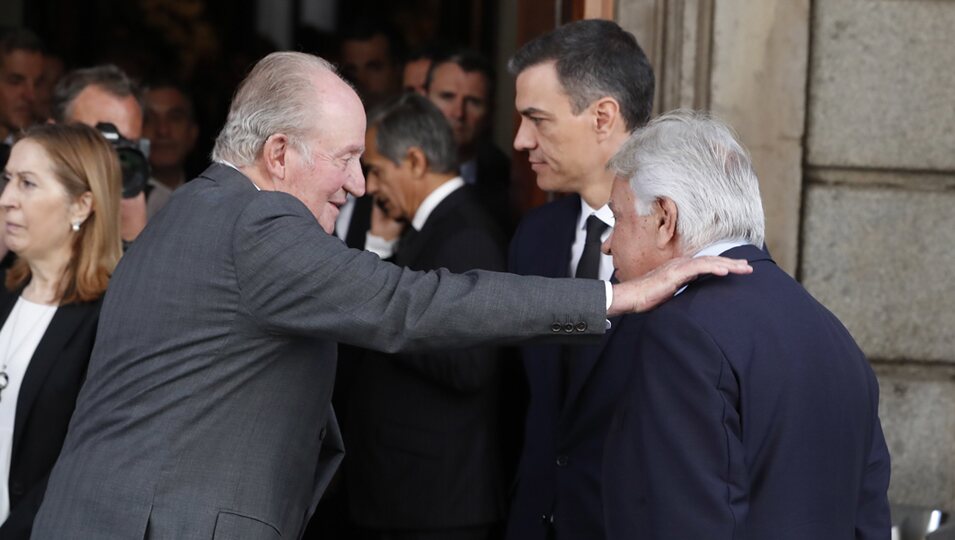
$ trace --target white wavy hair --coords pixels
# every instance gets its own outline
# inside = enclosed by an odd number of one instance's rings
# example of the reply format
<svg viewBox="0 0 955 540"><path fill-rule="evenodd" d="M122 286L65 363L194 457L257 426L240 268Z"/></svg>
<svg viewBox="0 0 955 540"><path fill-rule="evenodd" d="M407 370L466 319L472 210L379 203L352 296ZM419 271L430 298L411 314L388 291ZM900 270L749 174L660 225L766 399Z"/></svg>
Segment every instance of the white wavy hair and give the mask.
<svg viewBox="0 0 955 540"><path fill-rule="evenodd" d="M268 137L277 133L284 133L308 161L312 157L305 142L308 133L318 124L318 116L321 103L316 103L315 74L323 69L337 75L335 68L326 60L310 54L286 51L269 54L258 62L240 85L234 97L225 123L217 138L211 155L212 161L227 161L238 167L251 165L256 159Z"/></svg>
<svg viewBox="0 0 955 540"><path fill-rule="evenodd" d="M757 178L747 152L727 125L703 113L684 110L677 110L659 116L642 128L635 130L606 166L620 178L627 179L637 198L637 213L642 216L648 215L654 202L663 198L671 199L678 209L677 228L682 252L688 255L720 240L742 239L758 247L763 246L765 234L764 216Z"/></svg>

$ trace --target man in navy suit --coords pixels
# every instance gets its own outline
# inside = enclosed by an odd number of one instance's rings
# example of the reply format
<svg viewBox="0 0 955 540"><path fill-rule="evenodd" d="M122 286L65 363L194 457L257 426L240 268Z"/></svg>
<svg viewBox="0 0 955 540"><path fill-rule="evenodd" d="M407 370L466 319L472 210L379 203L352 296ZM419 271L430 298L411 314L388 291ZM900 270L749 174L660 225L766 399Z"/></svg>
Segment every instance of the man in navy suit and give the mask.
<svg viewBox="0 0 955 540"><path fill-rule="evenodd" d="M611 257L600 255L600 242L608 236L614 220L607 206L614 177L605 164L627 139L628 134L648 121L652 106L654 79L649 62L633 36L611 21L587 20L565 25L522 46L508 66L516 78L516 107L523 118L513 146L527 152L541 189L571 194L530 212L520 225L511 243L509 263L512 272L527 275L611 279ZM625 328L634 322L615 320L599 344L588 346L525 346L523 353L530 393L523 448L506 535L511 540L597 539L604 538L601 480L604 443L612 414L633 363L633 333Z"/></svg>
<svg viewBox="0 0 955 540"><path fill-rule="evenodd" d="M645 273L676 257L717 254L748 259L755 272L744 279L701 279L689 284L664 306L637 319L635 345L630 353L636 362L607 441L604 474L607 539L725 539L786 540L889 539L891 526L888 506L889 458L878 415L878 384L867 361L843 325L759 249L764 240L764 221L757 180L746 152L725 125L696 113L676 112L658 118L632 136L608 166L616 175L610 205L616 218L614 232L605 245L621 280Z"/></svg>

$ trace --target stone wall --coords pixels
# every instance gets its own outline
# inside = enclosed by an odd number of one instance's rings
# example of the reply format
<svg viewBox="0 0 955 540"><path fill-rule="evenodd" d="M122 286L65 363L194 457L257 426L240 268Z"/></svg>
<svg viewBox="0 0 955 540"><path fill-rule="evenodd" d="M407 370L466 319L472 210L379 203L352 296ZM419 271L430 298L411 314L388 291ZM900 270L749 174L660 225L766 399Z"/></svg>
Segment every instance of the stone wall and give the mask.
<svg viewBox="0 0 955 540"><path fill-rule="evenodd" d="M800 276L807 289L841 318L876 367L882 394L880 412L893 461L892 502L941 507L955 512L955 236L955 39L955 2L934 0L818 0L813 2L806 148L805 205L802 217Z"/></svg>
<svg viewBox="0 0 955 540"><path fill-rule="evenodd" d="M955 68L955 0L760 0L618 0L615 19L638 36L651 58L660 80L657 111L683 106L710 109L734 125L753 154L767 213L767 239L774 256L845 323L873 364L881 384L880 414L894 463L890 497L893 503L939 507L955 512Z"/></svg>

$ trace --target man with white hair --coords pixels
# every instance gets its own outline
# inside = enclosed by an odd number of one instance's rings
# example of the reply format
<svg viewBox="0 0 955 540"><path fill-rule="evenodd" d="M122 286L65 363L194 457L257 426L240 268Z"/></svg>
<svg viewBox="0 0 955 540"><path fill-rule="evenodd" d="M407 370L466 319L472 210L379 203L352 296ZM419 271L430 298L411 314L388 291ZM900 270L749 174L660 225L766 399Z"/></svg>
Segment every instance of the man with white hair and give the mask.
<svg viewBox="0 0 955 540"><path fill-rule="evenodd" d="M888 502L889 458L878 415L878 384L867 361L842 324L759 249L764 240L764 220L757 181L748 155L725 125L698 114L679 112L662 116L635 133L608 164L617 174L610 201L616 224L604 247L623 281L651 270L678 256L720 255L747 259L755 271L744 279L698 279L662 307L638 318L634 370L608 436L604 466L604 494L608 539L737 539L784 540L888 539L890 528Z"/></svg>
<svg viewBox="0 0 955 540"><path fill-rule="evenodd" d="M306 54L282 51L261 59L239 87L213 152L214 163L202 175L180 188L127 252L114 273L102 309L95 348L64 446L53 472L33 530L33 539L253 539L298 538L342 456L341 438L330 402L336 362L336 341L387 351L480 345L498 340L558 336L580 339L603 332L607 315L645 309L671 295L678 285L703 271L748 271L748 265L719 258L681 262L639 281L611 286L602 282L529 278L479 271L463 275L405 270L381 261L375 254L349 249L331 233L347 192L360 197L365 191L360 162L365 140L365 117L360 99L325 60Z"/></svg>

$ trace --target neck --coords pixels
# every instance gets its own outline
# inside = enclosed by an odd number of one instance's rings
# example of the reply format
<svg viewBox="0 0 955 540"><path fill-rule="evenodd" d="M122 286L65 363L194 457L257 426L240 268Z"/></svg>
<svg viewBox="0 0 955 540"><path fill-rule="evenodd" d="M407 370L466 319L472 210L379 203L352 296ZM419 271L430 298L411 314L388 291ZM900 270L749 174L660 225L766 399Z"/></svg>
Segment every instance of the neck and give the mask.
<svg viewBox="0 0 955 540"><path fill-rule="evenodd" d="M459 147L458 152L458 157L459 163L464 163L471 160L475 157L477 144L476 142L469 145Z"/></svg>
<svg viewBox="0 0 955 540"><path fill-rule="evenodd" d="M31 273L31 280L21 295L26 299L36 303L47 304L57 304L60 298L60 285L68 263L70 254L68 250L63 250L41 260L32 260L28 261Z"/></svg>
<svg viewBox="0 0 955 540"><path fill-rule="evenodd" d="M582 199L593 209L598 209L606 205L609 201L614 179L614 175L611 171L601 170L600 174L590 179L578 192Z"/></svg>
<svg viewBox="0 0 955 540"><path fill-rule="evenodd" d="M184 174L184 170L180 167L167 167L165 168L153 168L153 174L154 178L171 189L175 189L182 185L185 179Z"/></svg>
<svg viewBox="0 0 955 540"><path fill-rule="evenodd" d="M275 191L275 187L274 183L264 169L264 165L260 165L260 161L257 161L250 165L238 167L238 170L244 174L248 178L262 191Z"/></svg>
<svg viewBox="0 0 955 540"><path fill-rule="evenodd" d="M598 152L602 154L599 171L591 177L586 179L584 185L578 192L582 199L592 208L598 209L608 204L615 177L615 173L607 169L606 165L610 160L623 145L629 137L629 133L622 130L615 130L607 139L601 142Z"/></svg>

